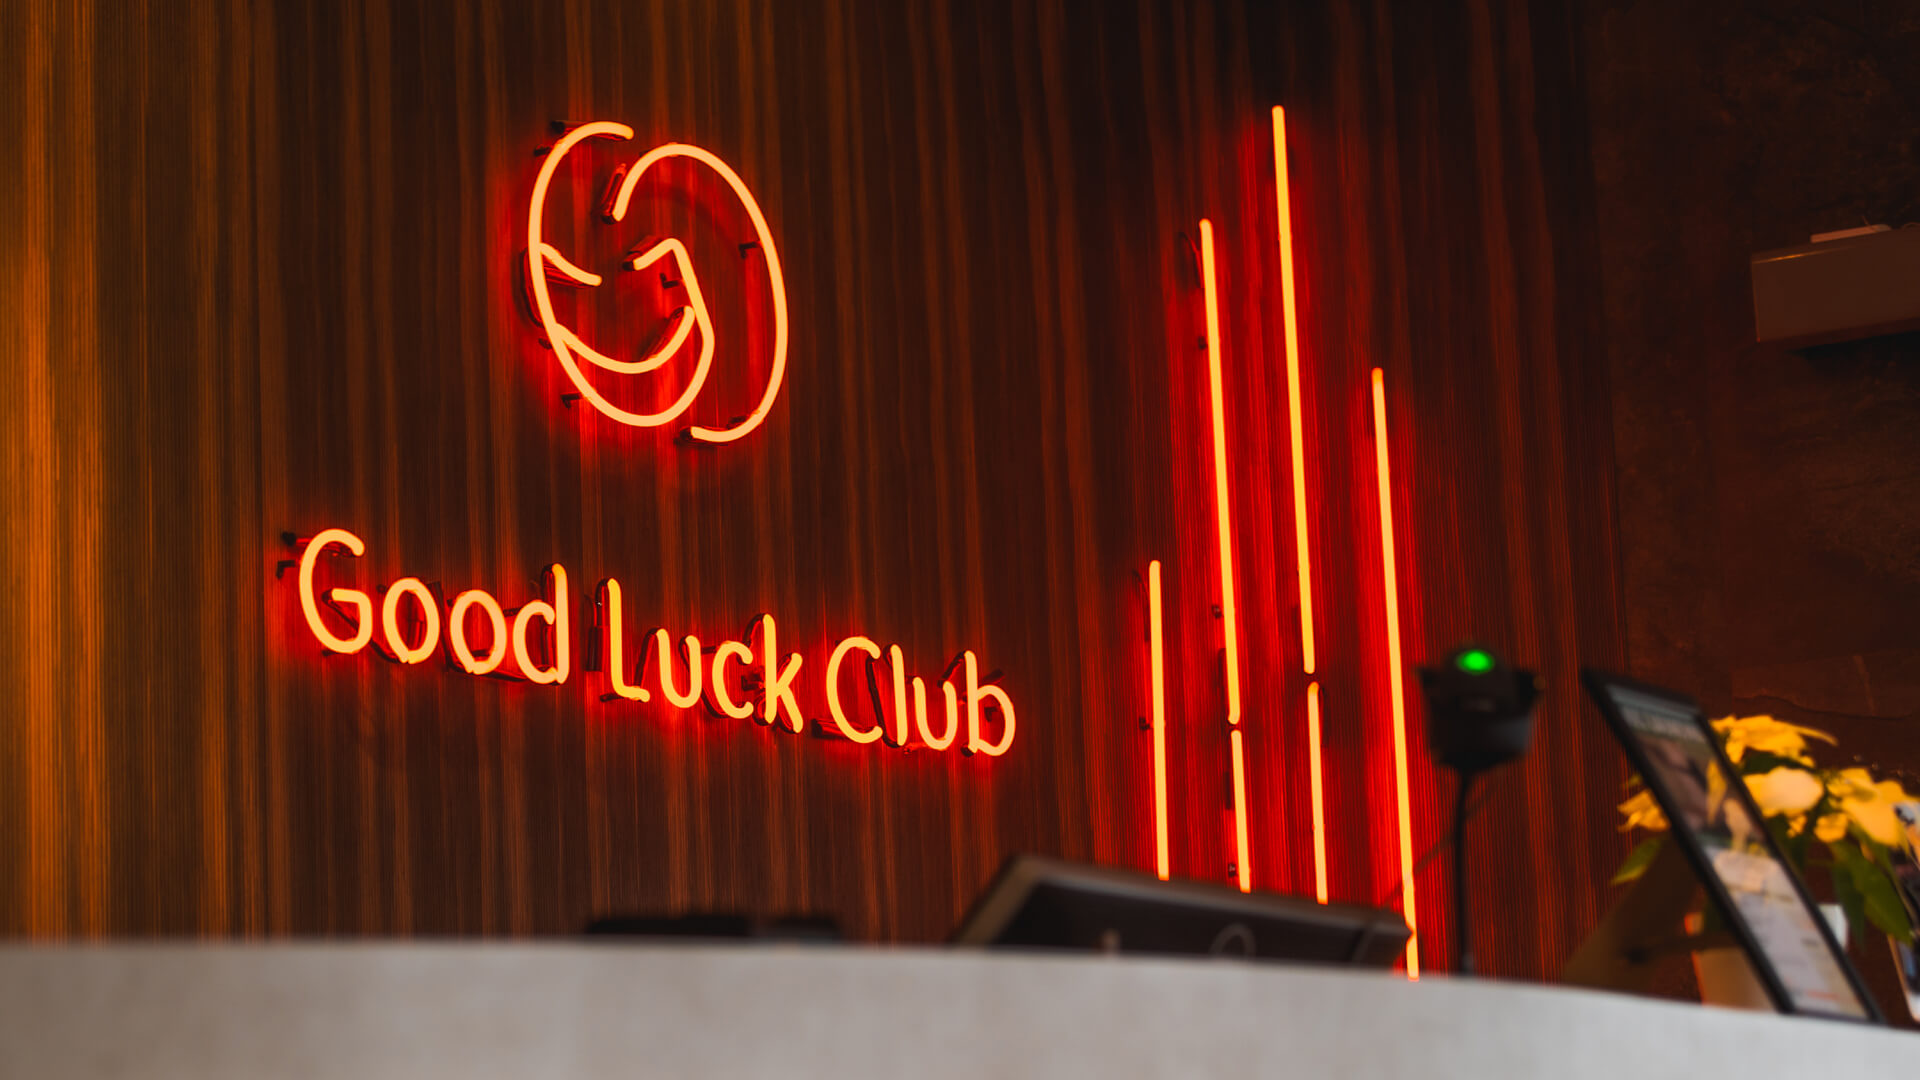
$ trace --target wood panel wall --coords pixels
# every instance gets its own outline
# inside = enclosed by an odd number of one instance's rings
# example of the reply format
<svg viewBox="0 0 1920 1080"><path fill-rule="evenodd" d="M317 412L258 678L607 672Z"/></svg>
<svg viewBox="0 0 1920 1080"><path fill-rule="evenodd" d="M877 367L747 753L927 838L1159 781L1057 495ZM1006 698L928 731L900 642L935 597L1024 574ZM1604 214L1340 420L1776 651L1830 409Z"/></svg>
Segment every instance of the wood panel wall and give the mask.
<svg viewBox="0 0 1920 1080"><path fill-rule="evenodd" d="M1367 373L1386 371L1406 657L1411 663L1471 635L1540 667L1552 686L1533 757L1495 780L1472 837L1483 967L1505 975L1549 975L1603 904L1621 764L1575 692L1575 665L1619 658L1607 397L1598 345L1579 39L1561 5L1507 0L1293 4L611 3L10 4L0 14L0 139L11 179L0 198L0 492L5 500L0 627L0 930L20 935L566 933L598 911L720 909L827 912L860 939L933 941L1010 851L1152 866L1143 568L1166 560L1175 872L1226 881L1233 860L1196 233L1202 215L1217 222L1247 697L1253 884L1310 895L1312 870L1268 108L1289 106L1300 261L1306 433L1334 897L1397 903L1399 867L1372 430ZM791 370L768 423L743 445L701 451L623 429L561 398L570 389L516 296L526 200L552 121L630 123L638 144L695 141L734 164L773 221L793 308ZM581 631L594 579L625 582L633 621L719 638L769 610L815 677L831 643L856 630L902 649L930 677L961 647L1000 670L1021 722L1013 752L997 760L861 747L601 698L602 675L545 688L319 652L300 621L280 536L333 525L367 538L366 558L335 563L341 581L371 587L405 574L525 601L546 563L568 567ZM1432 847L1449 790L1426 760L1411 699L1414 846ZM1416 876L1428 965L1445 964L1443 859ZM577 223L593 185L576 177L554 195Z"/></svg>

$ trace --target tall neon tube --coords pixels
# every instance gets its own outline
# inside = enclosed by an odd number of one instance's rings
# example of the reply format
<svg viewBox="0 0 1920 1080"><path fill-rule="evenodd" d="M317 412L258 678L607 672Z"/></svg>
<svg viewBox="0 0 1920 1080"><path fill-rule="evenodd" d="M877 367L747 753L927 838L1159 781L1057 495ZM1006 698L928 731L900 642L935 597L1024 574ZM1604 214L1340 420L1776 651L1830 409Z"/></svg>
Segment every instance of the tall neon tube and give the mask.
<svg viewBox="0 0 1920 1080"><path fill-rule="evenodd" d="M1251 890L1251 878L1247 800L1242 735L1238 728L1242 715L1240 676L1240 648L1232 542L1225 418L1223 366L1212 222L1202 218L1199 227L1206 324L1217 534L1221 586L1227 718L1232 734L1236 862L1236 883L1243 892Z"/></svg>
<svg viewBox="0 0 1920 1080"><path fill-rule="evenodd" d="M1149 639L1151 682L1151 716L1154 816L1157 874L1161 881L1170 878L1170 853L1166 777L1164 646L1161 591L1161 562L1153 559L1148 567Z"/></svg>
<svg viewBox="0 0 1920 1080"><path fill-rule="evenodd" d="M1315 680L1307 686L1307 702L1311 808L1316 900L1324 905L1330 900L1327 871L1322 762L1320 751L1321 739L1321 717L1320 684Z"/></svg>
<svg viewBox="0 0 1920 1080"><path fill-rule="evenodd" d="M1272 111L1276 190L1276 213L1283 305L1295 537L1303 673L1310 677L1317 671L1304 453L1304 435L1290 189L1284 107L1275 106ZM1308 754L1311 779L1311 808L1316 896L1320 903L1328 902L1318 682L1310 682L1308 689Z"/></svg>
<svg viewBox="0 0 1920 1080"><path fill-rule="evenodd" d="M1273 117L1278 233L1283 307L1292 467L1292 477L1303 668L1311 676L1316 672L1316 656L1304 455L1303 417L1289 179L1286 149L1284 109L1276 105L1272 112Z"/></svg>
<svg viewBox="0 0 1920 1080"><path fill-rule="evenodd" d="M1412 845L1405 707L1402 671L1390 471L1383 369L1375 367L1371 376L1382 557L1383 588L1387 651L1386 666L1390 692L1403 915L1412 934L1407 944L1406 969L1409 980L1419 979L1418 933Z"/></svg>

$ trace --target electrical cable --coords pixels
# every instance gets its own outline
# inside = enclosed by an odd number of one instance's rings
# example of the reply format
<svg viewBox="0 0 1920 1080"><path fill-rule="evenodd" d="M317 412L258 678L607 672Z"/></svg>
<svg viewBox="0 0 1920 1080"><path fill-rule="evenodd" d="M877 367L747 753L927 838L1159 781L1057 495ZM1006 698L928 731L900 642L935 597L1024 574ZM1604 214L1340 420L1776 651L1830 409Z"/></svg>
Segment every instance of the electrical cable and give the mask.
<svg viewBox="0 0 1920 1080"><path fill-rule="evenodd" d="M1462 772L1457 788L1453 832L1453 920L1457 962L1456 971L1462 975L1473 975L1475 966L1470 940L1470 922L1468 915L1466 864L1466 826L1469 816L1469 796L1479 774L1474 772Z"/></svg>

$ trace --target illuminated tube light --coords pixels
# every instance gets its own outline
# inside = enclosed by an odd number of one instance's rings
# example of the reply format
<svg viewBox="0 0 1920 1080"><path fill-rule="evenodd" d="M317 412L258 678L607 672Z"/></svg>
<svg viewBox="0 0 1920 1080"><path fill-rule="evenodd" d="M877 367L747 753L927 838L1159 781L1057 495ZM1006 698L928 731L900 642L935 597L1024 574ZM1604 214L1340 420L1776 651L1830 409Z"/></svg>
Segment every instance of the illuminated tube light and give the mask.
<svg viewBox="0 0 1920 1080"><path fill-rule="evenodd" d="M1289 173L1284 107L1275 106L1272 111L1276 191L1276 211L1283 309L1296 554L1303 672L1310 677L1316 673L1315 628L1307 505L1299 341ZM1311 681L1308 688L1308 742L1316 897L1322 904L1328 901L1318 683Z"/></svg>
<svg viewBox="0 0 1920 1080"><path fill-rule="evenodd" d="M751 650L746 644L730 640L722 643L715 652L712 662L710 685L713 706L724 716L735 719L746 719L754 716L755 710L752 704L735 702L729 694L725 677L725 666L730 657L745 665L751 665L753 657Z"/></svg>
<svg viewBox="0 0 1920 1080"><path fill-rule="evenodd" d="M891 645L888 651L892 678L893 700L893 728L888 738L892 746L906 746L910 733L911 715L908 710L908 680L902 651L898 645ZM920 712L924 716L924 688L921 692Z"/></svg>
<svg viewBox="0 0 1920 1080"><path fill-rule="evenodd" d="M1235 810L1235 837L1238 850L1242 853L1242 862L1237 865L1236 879L1241 891L1247 892L1251 890L1250 875L1244 861L1249 845L1248 818L1239 800L1246 789L1243 738L1243 730L1236 728L1230 732L1231 743L1232 773L1236 797Z"/></svg>
<svg viewBox="0 0 1920 1080"><path fill-rule="evenodd" d="M473 589L462 592L454 599L448 618L447 637L456 659L464 670L473 675L486 675L495 671L503 661L508 647L508 633L505 615L497 600L484 590ZM488 618L490 627L489 651L485 659L475 658L466 634L467 613L471 607L479 607Z"/></svg>
<svg viewBox="0 0 1920 1080"><path fill-rule="evenodd" d="M549 188L562 160L581 142L595 137L629 141L634 135L629 125L596 121L571 128L549 148L532 188L527 218L527 284L533 307L556 355L578 392L604 415L629 426L654 427L673 422L691 406L709 375L716 339L685 247L677 240L666 240L630 260L634 269L642 269L670 253L678 264L678 279L688 290L690 304L676 313L677 324L668 340L639 361L618 361L591 348L556 316L549 286L550 277L588 288L602 284L601 276L575 265L544 238L544 211ZM689 427L685 433L698 442L734 442L759 426L772 408L784 377L789 331L784 277L770 229L756 198L733 169L708 150L674 142L651 149L628 170L607 212L613 222L623 221L638 181L652 165L671 158L688 158L708 167L725 181L748 214L755 231L755 245L766 262L774 321L773 353L766 386L755 408L728 428ZM650 413L630 411L613 403L585 377L580 360L622 375L653 371L678 353L696 323L702 332L701 357L685 388L666 409Z"/></svg>
<svg viewBox="0 0 1920 1080"><path fill-rule="evenodd" d="M784 666L779 665L775 619L770 615L762 614L757 627L763 654L763 711L760 719L763 724L772 725L778 720L781 712L786 712L788 730L799 734L804 728L804 721L793 692L793 684L802 665L802 658L797 654L790 654Z"/></svg>
<svg viewBox="0 0 1920 1080"><path fill-rule="evenodd" d="M359 590L335 588L328 591L328 600L335 605L346 605L357 610L357 629L351 638L342 638L330 631L321 616L313 585L313 575L318 558L326 548L337 545L345 548L354 557L364 556L365 544L358 536L344 529L329 528L315 535L307 544L301 556L298 571L299 592L302 609L310 631L323 647L336 653L349 654L358 652L370 642L374 629L371 597Z"/></svg>
<svg viewBox="0 0 1920 1080"><path fill-rule="evenodd" d="M1278 105L1272 110L1273 119L1278 225L1292 464L1292 473L1303 666L1305 674L1315 674L1316 664L1305 471L1300 366L1289 179L1286 151L1284 109Z"/></svg>
<svg viewBox="0 0 1920 1080"><path fill-rule="evenodd" d="M607 654L605 666L611 690L602 700L615 697L627 700L646 702L650 700L650 693L642 687L628 684L625 677L624 614L621 587L617 579L608 578L600 583L600 602L605 628L604 646ZM644 667L644 657L639 666Z"/></svg>
<svg viewBox="0 0 1920 1080"><path fill-rule="evenodd" d="M696 324L709 339L704 348L704 361L700 366L703 371L709 366L712 353L711 337L712 333L711 319L686 249L678 240L668 239L658 243L646 251L631 257L630 266L635 271L643 270L665 257L671 256L675 263L674 273L688 294L690 302L672 312L673 328L669 337L642 360L626 365L611 361L601 363L613 370L627 372L643 372L653 370L664 364L682 347ZM696 375L696 382L705 379Z"/></svg>
<svg viewBox="0 0 1920 1080"><path fill-rule="evenodd" d="M612 205L611 216L616 222L623 219L634 189L642 175L654 164L673 157L686 157L707 166L727 183L748 213L755 230L756 240L768 271L774 318L774 345L767 385L757 406L730 428L717 429L693 426L686 433L698 441L721 443L734 441L753 431L765 418L777 397L784 375L788 341L787 300L783 274L770 229L757 201L736 172L721 159L704 149L686 144L668 143L650 150L628 172Z"/></svg>
<svg viewBox="0 0 1920 1080"><path fill-rule="evenodd" d="M922 741L931 750L939 751L949 748L958 736L961 720L957 691L950 681L943 680L941 685L946 709L944 734L938 737L933 736L928 717L926 687L922 678L916 676L911 680L915 711L916 727Z"/></svg>
<svg viewBox="0 0 1920 1080"><path fill-rule="evenodd" d="M698 361L679 397L658 413L634 413L619 409L583 383L582 387L601 410L620 414L637 426L655 426L669 422L687 410L704 386L712 366L715 338L711 318L698 280L684 246L678 240L667 239L631 259L634 270L641 270L664 258L672 257L681 285L688 294L689 304L676 311L671 335L638 361L621 361L595 351L571 329L555 320L552 330L556 351L571 366L571 357L580 355L602 369L621 374L639 374L656 370L674 357L697 325L702 334Z"/></svg>
<svg viewBox="0 0 1920 1080"><path fill-rule="evenodd" d="M587 287L597 287L603 282L601 276L579 267L566 258L558 249L548 243L542 242L540 246L540 255L545 261L545 268L549 275L557 275L559 279Z"/></svg>
<svg viewBox="0 0 1920 1080"><path fill-rule="evenodd" d="M841 641L830 656L826 668L826 696L830 716L842 735L858 744L868 744L882 737L884 733L884 725L877 722L870 730L862 731L856 729L846 715L839 698L839 668L850 651L863 651L870 659L877 659L881 654L880 646L866 637L855 635Z"/></svg>
<svg viewBox="0 0 1920 1080"><path fill-rule="evenodd" d="M978 663L976 655L969 649L963 653L966 688L968 738L967 753L981 753L992 757L1003 756L1013 743L1016 730L1016 717L1010 697L996 685L980 685L978 678ZM999 705L1003 720L1002 735L998 742L990 743L981 737L982 698L992 697Z"/></svg>
<svg viewBox="0 0 1920 1080"><path fill-rule="evenodd" d="M395 582L388 588L382 604L382 622L388 649L395 659L404 664L416 664L430 657L437 647L441 628L440 614L438 602L426 585L417 578L409 577ZM407 646L399 624L399 603L406 595L414 598L425 627L420 643L416 646Z"/></svg>
<svg viewBox="0 0 1920 1080"><path fill-rule="evenodd" d="M1163 643L1161 588L1161 562L1153 559L1148 566L1149 637L1151 684L1151 714L1155 845L1157 874L1160 880L1170 879L1170 857L1166 781L1164 650Z"/></svg>
<svg viewBox="0 0 1920 1080"><path fill-rule="evenodd" d="M568 614L570 602L566 571L557 562L548 569L554 597L551 602L540 600L531 601L522 607L514 618L512 628L512 643L515 660L523 677L536 684L562 684L570 675L570 624ZM548 623L551 635L553 665L549 668L541 668L533 661L528 642L528 630L536 617Z"/></svg>
<svg viewBox="0 0 1920 1080"><path fill-rule="evenodd" d="M687 635L682 643L686 656L689 684L686 692L677 691L673 684L673 661L671 636L666 629L656 629L653 634L654 656L659 673L658 681L665 700L676 707L683 709L691 708L703 700L703 672L701 645L697 636Z"/></svg>
<svg viewBox="0 0 1920 1080"><path fill-rule="evenodd" d="M1310 787L1316 899L1323 904L1329 901L1328 877L1327 873L1321 745L1321 707L1319 682L1309 682L1307 693Z"/></svg>
<svg viewBox="0 0 1920 1080"><path fill-rule="evenodd" d="M1406 948L1406 969L1409 980L1419 979L1418 937L1412 843L1404 694L1402 684L1397 583L1385 395L1383 370L1375 367L1371 374L1387 648L1386 665L1390 691L1399 848L1404 918L1412 934Z"/></svg>
<svg viewBox="0 0 1920 1080"><path fill-rule="evenodd" d="M1205 306L1217 532L1221 584L1225 674L1228 725L1233 728L1235 833L1236 839L1236 881L1242 892L1251 891L1250 853L1248 840L1247 799L1241 734L1238 728L1242 715L1238 619L1232 550L1222 355L1212 222L1202 218L1199 228Z"/></svg>

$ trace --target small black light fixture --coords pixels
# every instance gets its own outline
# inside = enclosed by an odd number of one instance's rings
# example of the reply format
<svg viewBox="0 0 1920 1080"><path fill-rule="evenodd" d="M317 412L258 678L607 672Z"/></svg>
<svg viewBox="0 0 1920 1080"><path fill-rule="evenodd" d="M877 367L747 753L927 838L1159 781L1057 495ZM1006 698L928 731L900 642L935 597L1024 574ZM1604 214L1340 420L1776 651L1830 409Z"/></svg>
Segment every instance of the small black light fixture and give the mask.
<svg viewBox="0 0 1920 1080"><path fill-rule="evenodd" d="M1471 789L1481 773L1525 755L1534 733L1533 709L1543 686L1534 672L1510 667L1493 651L1477 644L1454 648L1441 666L1421 668L1417 672L1428 709L1428 741L1436 762L1458 775L1453 826L1454 930L1461 974L1472 974L1474 964L1470 944L1465 865L1465 826Z"/></svg>

